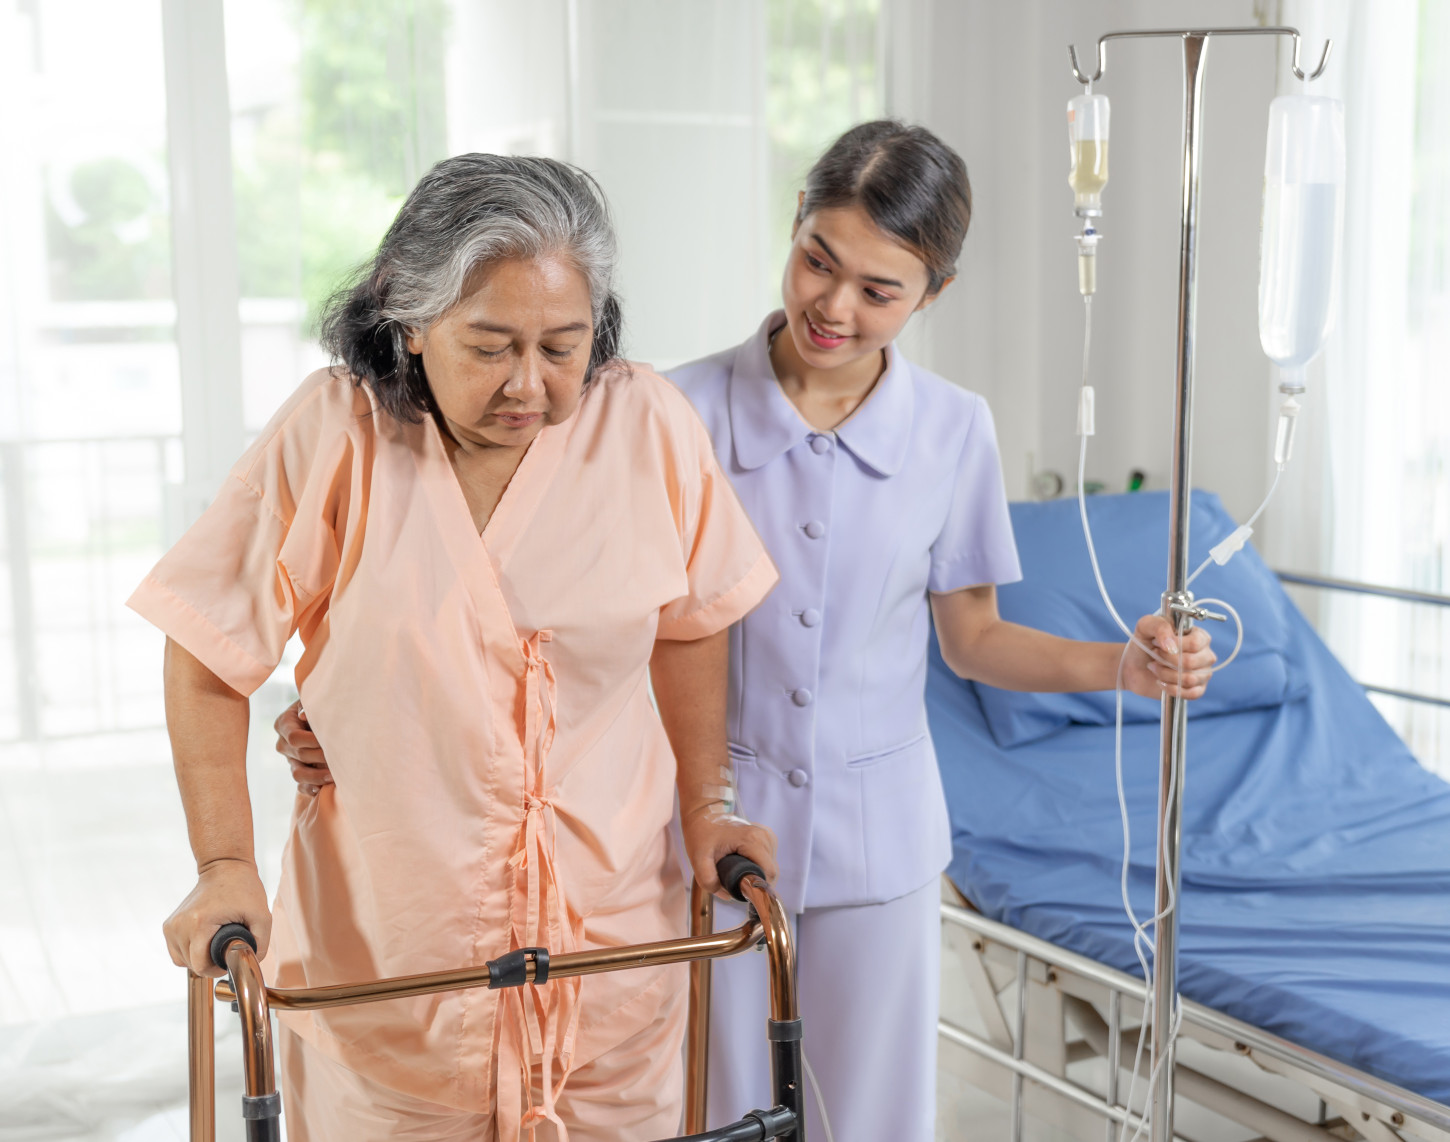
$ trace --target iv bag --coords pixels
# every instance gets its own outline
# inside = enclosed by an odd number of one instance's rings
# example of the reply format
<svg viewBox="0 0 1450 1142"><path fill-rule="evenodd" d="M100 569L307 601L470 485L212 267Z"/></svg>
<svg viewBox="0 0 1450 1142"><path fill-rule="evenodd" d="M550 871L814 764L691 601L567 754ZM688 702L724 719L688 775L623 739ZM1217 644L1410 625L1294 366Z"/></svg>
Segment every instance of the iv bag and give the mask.
<svg viewBox="0 0 1450 1142"><path fill-rule="evenodd" d="M1271 102L1263 202L1259 294L1259 323L1262 349L1280 370L1281 388L1288 392L1303 391L1305 366L1319 353L1332 327L1340 269L1344 205L1345 155L1343 104L1335 99L1304 95L1281 96Z"/></svg>
<svg viewBox="0 0 1450 1142"><path fill-rule="evenodd" d="M1067 108L1070 149L1070 165L1069 183L1075 194L1075 211L1079 216L1094 217L1101 215L1101 192L1108 179L1109 102L1107 96L1083 94L1069 100Z"/></svg>

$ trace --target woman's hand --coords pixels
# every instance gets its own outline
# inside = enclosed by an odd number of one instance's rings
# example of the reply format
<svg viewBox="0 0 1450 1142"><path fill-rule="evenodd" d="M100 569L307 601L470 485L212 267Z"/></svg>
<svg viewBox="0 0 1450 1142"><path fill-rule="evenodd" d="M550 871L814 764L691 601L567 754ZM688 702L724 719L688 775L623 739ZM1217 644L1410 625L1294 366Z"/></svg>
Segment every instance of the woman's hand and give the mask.
<svg viewBox="0 0 1450 1142"><path fill-rule="evenodd" d="M265 955L269 945L271 920L266 894L255 866L242 860L226 859L215 861L201 869L196 885L162 926L172 961L200 976L218 977L225 974L210 959L210 944L217 931L228 923L244 924L257 940L259 959Z"/></svg>
<svg viewBox="0 0 1450 1142"><path fill-rule="evenodd" d="M314 797L324 785L333 784L333 779L318 740L310 728L300 700L280 714L273 726L279 736L275 748L289 763L293 777L301 792Z"/></svg>
<svg viewBox="0 0 1450 1142"><path fill-rule="evenodd" d="M1136 626L1136 639L1152 648L1161 662L1154 662L1136 643L1129 649L1123 669L1123 686L1134 693L1151 698L1173 696L1195 699L1203 695L1209 682L1212 667L1217 659L1210 647L1211 638L1203 627L1193 627L1180 639L1171 623L1161 615L1151 614L1140 619ZM1182 663L1181 687L1178 666Z"/></svg>
<svg viewBox="0 0 1450 1142"><path fill-rule="evenodd" d="M696 882L710 892L724 899L730 899L721 886L716 867L719 860L730 853L738 853L757 863L765 873L768 881L775 881L779 871L775 858L776 840L771 831L733 815L725 814L721 805L717 802L699 807L682 820L682 832Z"/></svg>

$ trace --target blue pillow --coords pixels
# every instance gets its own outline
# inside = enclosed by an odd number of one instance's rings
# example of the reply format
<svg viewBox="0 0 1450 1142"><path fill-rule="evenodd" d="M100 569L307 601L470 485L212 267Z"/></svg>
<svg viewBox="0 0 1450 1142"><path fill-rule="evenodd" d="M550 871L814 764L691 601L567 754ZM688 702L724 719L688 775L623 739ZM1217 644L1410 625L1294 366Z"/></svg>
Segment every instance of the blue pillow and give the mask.
<svg viewBox="0 0 1450 1142"><path fill-rule="evenodd" d="M998 589L1002 618L1070 638L1121 643L1124 639L1104 607L1094 581L1075 498L1049 502L1011 504L1011 513L1024 575L1023 581ZM1196 598L1223 597L1239 611L1245 626L1244 647L1234 664L1214 677L1205 695L1190 706L1190 715L1199 717L1278 705L1303 695L1307 689L1288 659L1290 601L1272 572L1250 546L1222 567L1211 565L1192 586ZM1105 583L1119 613L1131 627L1141 615L1159 610L1167 576L1169 501L1166 491L1089 497L1088 512ZM1072 724L1112 725L1115 717L1113 692L1038 694L1012 692L973 682L994 740L1003 747L1030 743ZM1237 526L1214 493L1194 492L1190 517L1191 571ZM1128 693L1124 697L1125 722L1157 722L1160 703ZM1220 660L1232 651L1236 630L1231 620L1226 624L1208 623Z"/></svg>

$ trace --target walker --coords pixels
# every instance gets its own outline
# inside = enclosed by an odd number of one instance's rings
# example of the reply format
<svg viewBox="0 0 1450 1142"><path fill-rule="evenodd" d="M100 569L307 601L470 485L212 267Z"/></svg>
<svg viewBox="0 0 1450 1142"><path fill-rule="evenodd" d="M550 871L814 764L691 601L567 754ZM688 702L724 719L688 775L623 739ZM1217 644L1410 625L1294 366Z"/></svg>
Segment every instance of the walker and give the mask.
<svg viewBox="0 0 1450 1142"><path fill-rule="evenodd" d="M545 948L519 948L481 966L359 983L295 989L269 988L264 984L251 931L239 924L225 925L213 936L210 949L213 962L230 974L218 981L188 973L190 1142L215 1141L214 1002L231 1002L240 1015L243 1035L244 1091L242 1110L248 1142L280 1142L281 1099L274 1073L270 1009L311 1010L475 987L502 988L545 984L551 979L683 962L691 963L685 1068L685 1128L695 1133L663 1142L804 1142L801 1024L797 1000L795 955L789 918L758 865L737 854L729 854L717 866L721 883L734 898L751 905L745 924L728 932L713 933L713 897L695 884L691 897L691 933L688 938L642 945L594 949L551 957ZM775 1106L767 1110L752 1110L730 1125L704 1132L712 958L737 954L763 943L767 954L770 1015L767 1025Z"/></svg>

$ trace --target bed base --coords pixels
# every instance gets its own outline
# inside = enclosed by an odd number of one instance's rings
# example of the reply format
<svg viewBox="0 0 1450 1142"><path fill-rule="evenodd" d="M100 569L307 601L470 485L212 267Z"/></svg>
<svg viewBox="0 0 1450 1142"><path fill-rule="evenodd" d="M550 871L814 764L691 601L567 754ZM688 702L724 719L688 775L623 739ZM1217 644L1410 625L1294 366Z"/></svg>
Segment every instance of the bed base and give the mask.
<svg viewBox="0 0 1450 1142"><path fill-rule="evenodd" d="M1142 1021L1144 986L1142 981L959 906L943 902L944 936L960 957L984 1035L944 1019L938 1024L941 1039L968 1052L966 1076L974 1085L1010 1104L1012 1142L1021 1142L1025 1115L1086 1142L1114 1142L1121 1123L1128 1121L1130 1137L1138 1125L1146 1084L1141 1071L1132 1108L1126 1106L1127 1080ZM1184 1000L1179 1056L1175 1069L1176 1099L1209 1110L1269 1142L1397 1142L1413 1137L1428 1142L1450 1142L1450 1108L1196 1003ZM1068 1067L1096 1059L1092 1077L1070 1077ZM1292 1112L1285 1104L1318 1107L1312 1119ZM1176 1125L1175 1137L1193 1142L1181 1119Z"/></svg>

